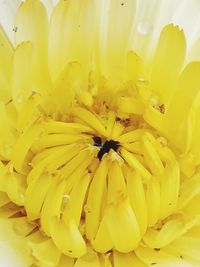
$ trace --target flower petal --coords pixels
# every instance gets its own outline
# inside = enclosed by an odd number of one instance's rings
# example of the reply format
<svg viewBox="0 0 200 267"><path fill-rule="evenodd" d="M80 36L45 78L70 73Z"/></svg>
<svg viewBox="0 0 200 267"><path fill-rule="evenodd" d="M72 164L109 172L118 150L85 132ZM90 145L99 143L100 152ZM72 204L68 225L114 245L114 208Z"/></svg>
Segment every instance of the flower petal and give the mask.
<svg viewBox="0 0 200 267"><path fill-rule="evenodd" d="M81 0L75 1L60 1L54 10L51 18L49 38L49 63L51 76L54 81L59 74L67 64L72 61L76 61L84 65L84 69L88 75L88 68L90 63L93 43L94 34L95 16L94 5L95 1L87 0L83 3Z"/></svg>
<svg viewBox="0 0 200 267"><path fill-rule="evenodd" d="M10 91L11 85L11 81L12 63L12 59L14 50L11 44L3 30L1 26L0 27L0 59L1 57L0 66L0 100L6 102L11 98L11 89Z"/></svg>
<svg viewBox="0 0 200 267"><path fill-rule="evenodd" d="M7 0L5 1L1 1L0 4L0 23L6 34L11 42L12 43L14 43L14 34L16 30L15 25L15 16L18 8L21 2L21 0L14 0L16 1L11 0Z"/></svg>
<svg viewBox="0 0 200 267"><path fill-rule="evenodd" d="M30 246L32 251L32 255L42 264L57 266L61 256L61 252L58 250L50 238L46 240L42 241L44 242L36 243L30 242Z"/></svg>
<svg viewBox="0 0 200 267"><path fill-rule="evenodd" d="M167 103L170 97L173 92L174 85L177 80L183 64L185 56L186 50L186 44L185 37L183 31L180 31L178 27L176 27L170 24L163 29L161 33L160 38L154 60L151 78L151 85L152 91L156 92L160 98L162 102ZM176 60L173 59L176 58Z"/></svg>
<svg viewBox="0 0 200 267"><path fill-rule="evenodd" d="M164 267L191 267L194 265L191 265L185 261L184 261L178 257L168 253L162 250L159 251L144 247L139 247L135 252L137 256L149 266Z"/></svg>
<svg viewBox="0 0 200 267"><path fill-rule="evenodd" d="M107 11L106 9L107 15L106 20L107 24L106 26L107 30L104 34L105 39L102 41L105 41L105 55L103 50L101 56L104 60L103 65L103 69L102 71L105 76L112 79L112 83L117 84L117 80L123 78L125 68L126 64L126 58L128 47L130 35L129 35L132 27L135 15L136 5L136 1L134 0L120 1L122 0L110 0L107 4Z"/></svg>
<svg viewBox="0 0 200 267"><path fill-rule="evenodd" d="M36 90L38 90L46 95L46 94L50 89L50 82L48 74L47 59L47 52L48 30L48 19L45 7L43 5L39 0L27 0L26 2L22 2L18 10L16 17L16 44L20 44L21 42L28 41L32 41L34 49L33 50L33 60L32 65L33 71L32 76L33 74L33 84Z"/></svg>
<svg viewBox="0 0 200 267"><path fill-rule="evenodd" d="M143 262L138 259L134 253L128 253L124 254L114 251L113 255L114 259L114 267L120 267L124 266L129 267L147 267L147 265L143 263Z"/></svg>

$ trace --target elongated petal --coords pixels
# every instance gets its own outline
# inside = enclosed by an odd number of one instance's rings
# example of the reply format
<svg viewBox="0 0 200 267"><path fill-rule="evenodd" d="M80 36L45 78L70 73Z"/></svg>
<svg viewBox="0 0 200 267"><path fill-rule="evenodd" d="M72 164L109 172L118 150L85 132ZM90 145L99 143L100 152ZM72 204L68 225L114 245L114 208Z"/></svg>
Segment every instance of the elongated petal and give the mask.
<svg viewBox="0 0 200 267"><path fill-rule="evenodd" d="M51 239L48 239L40 243L30 243L30 248L31 246L33 256L40 262L43 264L51 264L57 265L60 259L61 253L55 246Z"/></svg>
<svg viewBox="0 0 200 267"><path fill-rule="evenodd" d="M180 197L178 200L178 207L179 209L183 209L194 197L200 193L200 175L199 173L197 174L188 180L187 180L181 185L180 192Z"/></svg>
<svg viewBox="0 0 200 267"><path fill-rule="evenodd" d="M66 208L63 213L63 219L67 221L69 217L70 218L73 218L76 224L79 226L80 221L82 212L83 205L85 198L86 191L87 191L90 180L90 176L89 175L85 175L81 178L80 182L75 185L70 195L69 205L68 203L66 206Z"/></svg>
<svg viewBox="0 0 200 267"><path fill-rule="evenodd" d="M98 254L93 251L90 251L89 249L89 251L84 257L77 259L76 263L75 263L74 267L101 267L102 265L101 266L100 261L98 255Z"/></svg>
<svg viewBox="0 0 200 267"><path fill-rule="evenodd" d="M128 200L122 196L121 195L121 199L119 196L118 202L110 205L108 208L108 212L107 223L108 227L114 246L115 249L121 252L129 252L135 249L138 245L141 237L140 232L139 226L136 219L135 215Z"/></svg>
<svg viewBox="0 0 200 267"><path fill-rule="evenodd" d="M0 49L0 59L1 57L0 66L0 100L3 101L9 101L9 100L11 97L11 92L10 88L11 82L12 62L12 58L13 54L14 51L12 46L3 30L1 26L0 27L0 44L1 42Z"/></svg>
<svg viewBox="0 0 200 267"><path fill-rule="evenodd" d="M157 230L149 229L143 238L145 243L149 246L147 247L156 248L161 248L169 244L173 241L178 238L185 233L190 229L197 224L198 224L199 219L198 218L190 219L190 221L186 222L185 223L184 218L179 218L167 222L162 228L161 230Z"/></svg>
<svg viewBox="0 0 200 267"><path fill-rule="evenodd" d="M136 11L135 5L136 5L135 1L129 0L123 4L120 0L115 1L111 0L108 3L108 10L107 33L105 38L106 48L104 57L105 62L104 63L103 70L108 78L111 78L113 83L116 84L116 79L122 79L126 66L126 56L128 48L129 40L129 33L131 29L135 14L135 9Z"/></svg>
<svg viewBox="0 0 200 267"><path fill-rule="evenodd" d="M148 219L148 224L149 226L153 226L158 220L160 215L160 207L161 203L160 194L160 186L159 181L155 178L154 178L148 183L147 187L146 196L147 209Z"/></svg>
<svg viewBox="0 0 200 267"><path fill-rule="evenodd" d="M48 74L47 61L47 57L48 25L48 19L45 7L43 5L39 0L29 0L25 2L22 2L17 13L16 18L16 44L20 44L21 42L28 41L32 41L34 49L33 50L33 60L32 65L33 73L32 75L33 83L37 90L44 94L50 90L50 82Z"/></svg>
<svg viewBox="0 0 200 267"><path fill-rule="evenodd" d="M112 249L114 245L109 230L107 223L108 218L107 213L105 210L104 216L99 226L99 228L95 238L92 242L92 245L96 251L100 253L104 253Z"/></svg>
<svg viewBox="0 0 200 267"><path fill-rule="evenodd" d="M97 232L99 225L101 216L102 204L102 199L104 195L104 191L106 186L106 180L108 169L108 163L106 158L104 159L103 159L99 166L97 170L90 186L89 191L86 207L86 234L89 239L92 240L95 236Z"/></svg>
<svg viewBox="0 0 200 267"><path fill-rule="evenodd" d="M138 174L134 172L130 172L128 176L127 174L126 180L127 178L127 189L128 195L130 199L131 205L134 211L140 228L141 234L142 235L144 234L147 228L147 207L145 193L141 178Z"/></svg>
<svg viewBox="0 0 200 267"><path fill-rule="evenodd" d="M12 95L13 99L18 105L25 100L31 95L33 86L32 75L32 69L30 68L33 52L33 48L31 43L29 42L25 42L20 45L19 45L15 51L13 63L13 80L12 82L13 86L12 91Z"/></svg>
<svg viewBox="0 0 200 267"><path fill-rule="evenodd" d="M52 223L51 226L51 232L52 238L56 245L59 250L66 255L72 257L79 257L83 256L86 252L86 246L85 242L80 233L76 225L73 221L69 221L67 225L62 221L58 222L56 218Z"/></svg>
<svg viewBox="0 0 200 267"><path fill-rule="evenodd" d="M32 180L28 187L26 192L25 203L25 207L27 212L27 216L28 216L30 220L34 220L38 218L40 218L40 212L46 195L50 185L52 181L52 177L48 174L43 174L45 175L40 176L34 180ZM37 188L42 188L42 189L39 194Z"/></svg>
<svg viewBox="0 0 200 267"><path fill-rule="evenodd" d="M51 18L49 38L50 43L49 50L49 54L50 70L53 81L69 62L75 61L83 64L87 74L90 61L92 50L94 34L95 18L95 11L94 7L95 1L88 0L83 2L79 0L77 1L68 1L60 1L56 7L53 13ZM60 28L59 32L57 29Z"/></svg>
<svg viewBox="0 0 200 267"><path fill-rule="evenodd" d="M152 80L151 84L152 90L158 94L162 101L167 102L169 98L173 91L173 87L177 80L183 64L186 51L186 44L184 35L183 31L179 30L179 28L169 24L163 29L161 33L160 38L154 60L151 80ZM173 59L176 58L176 61Z"/></svg>
<svg viewBox="0 0 200 267"><path fill-rule="evenodd" d="M128 266L133 267L135 266L140 267L145 267L146 265L136 257L134 253L129 253L123 254L118 252L114 252L114 267Z"/></svg>
<svg viewBox="0 0 200 267"><path fill-rule="evenodd" d="M180 266L192 267L194 265L191 265L178 257L167 253L161 250L160 251L156 251L152 249L143 247L139 247L136 251L136 255L149 266L153 266L155 265L159 267Z"/></svg>
<svg viewBox="0 0 200 267"><path fill-rule="evenodd" d="M161 218L164 218L168 216L176 209L178 198L180 182L180 172L178 164L175 159L174 161L168 162L166 164L165 170L163 174L162 176L161 174L161 192L160 190L161 197L161 201L160 214Z"/></svg>
<svg viewBox="0 0 200 267"><path fill-rule="evenodd" d="M169 111L168 126L169 124L173 125L169 132L169 138L175 137L172 140L176 146L184 152L188 151L190 149L192 140L191 139L193 135L192 133L193 129L192 125L188 124L187 117L184 116L184 114L188 114L196 98L199 99L200 79L197 73L199 73L200 69L200 62L192 62L186 66L181 75L178 82L178 87L175 91L169 106ZM178 123L180 127L174 127ZM188 87L190 89L188 92Z"/></svg>

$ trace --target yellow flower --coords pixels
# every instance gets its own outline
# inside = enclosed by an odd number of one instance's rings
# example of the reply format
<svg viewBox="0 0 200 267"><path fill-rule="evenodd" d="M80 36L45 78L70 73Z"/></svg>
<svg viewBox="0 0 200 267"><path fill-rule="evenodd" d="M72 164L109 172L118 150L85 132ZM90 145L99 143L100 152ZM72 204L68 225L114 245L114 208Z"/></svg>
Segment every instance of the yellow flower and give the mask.
<svg viewBox="0 0 200 267"><path fill-rule="evenodd" d="M17 12L14 28L15 44L13 48L1 27L0 32L0 231L0 251L6 246L14 253L14 257L23 260L14 267L40 266L45 267L141 267L200 266L200 211L199 207L200 195L200 174L199 170L200 158L200 62L196 61L190 62L186 61L186 39L183 30L172 24L168 24L162 29L159 39L148 37L153 28L150 22L141 20L138 25L134 24L136 5L136 0L112 0L108 1L88 0L61 0L54 8L49 21L46 9L39 0L28 0L21 3ZM1 266L8 267L8 262Z"/></svg>

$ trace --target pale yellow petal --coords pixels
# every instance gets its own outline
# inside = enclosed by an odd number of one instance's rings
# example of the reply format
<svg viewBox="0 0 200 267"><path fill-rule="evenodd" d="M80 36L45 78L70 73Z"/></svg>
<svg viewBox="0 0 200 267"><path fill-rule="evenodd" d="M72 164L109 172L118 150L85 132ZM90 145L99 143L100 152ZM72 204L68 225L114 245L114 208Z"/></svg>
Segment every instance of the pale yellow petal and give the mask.
<svg viewBox="0 0 200 267"><path fill-rule="evenodd" d="M129 252L133 250L138 246L141 236L139 226L135 215L130 204L130 203L127 198L123 196L119 196L118 200L114 203L109 206L108 208L107 223L111 238L113 242L114 246L114 248L118 251L125 253Z"/></svg>
<svg viewBox="0 0 200 267"><path fill-rule="evenodd" d="M100 261L97 253L96 253L90 249L88 249L88 251L86 255L85 255L81 258L77 259L76 264L75 262L74 267L101 267Z"/></svg>
<svg viewBox="0 0 200 267"><path fill-rule="evenodd" d="M181 75L178 82L178 86L174 93L169 105L168 110L167 118L169 127L168 132L168 138L170 138L175 146L179 148L183 152L187 152L190 148L192 141L191 139L193 135L192 134L193 128L188 123L186 114L188 114L192 106L192 105L196 98L199 99L200 79L199 75L200 69L200 62L192 62L186 66ZM190 90L187 89L190 88Z"/></svg>
<svg viewBox="0 0 200 267"><path fill-rule="evenodd" d="M153 265L160 267L176 267L174 266L180 267L184 266L185 267L190 267L194 266L188 263L184 261L179 257L167 253L161 250L156 250L145 247L139 247L135 252L139 259L140 258L145 264L146 262L147 266L155 266Z"/></svg>
<svg viewBox="0 0 200 267"><path fill-rule="evenodd" d="M12 62L13 52L13 48L9 40L3 30L1 26L0 27L0 44L1 42L0 49L0 59L1 57L0 64L0 100L6 102L10 100L11 96L11 92L10 88L11 82Z"/></svg>
<svg viewBox="0 0 200 267"><path fill-rule="evenodd" d="M58 249L63 253L68 256L77 258L83 256L86 252L86 244L84 240L79 231L77 226L73 220L69 221L66 225L61 219L60 223L57 219L53 219L55 220L51 223L51 230L50 230L53 241Z"/></svg>
<svg viewBox="0 0 200 267"><path fill-rule="evenodd" d="M85 72L87 75L91 56L94 37L95 15L95 1L87 0L83 3L81 0L75 1L60 1L54 10L52 15L50 25L49 42L49 57L50 69L51 77L55 80L59 74L69 62L78 62L84 65Z"/></svg>
<svg viewBox="0 0 200 267"><path fill-rule="evenodd" d="M124 254L114 251L113 255L114 257L114 267L120 267L124 266L129 267L147 267L147 265L143 263L143 262L139 260L141 259L138 259L134 253L128 253Z"/></svg>
<svg viewBox="0 0 200 267"><path fill-rule="evenodd" d="M9 116L7 112L6 106L2 103L0 103L0 125L4 125L1 128L0 149L0 156L1 160L10 160L11 158L13 148L16 141L17 136L14 133L13 128L14 128L12 124Z"/></svg>
<svg viewBox="0 0 200 267"><path fill-rule="evenodd" d="M153 92L157 93L161 100L166 104L170 97L173 92L174 85L177 80L183 64L186 51L186 43L184 33L176 26L169 24L163 29L161 33L160 38L154 60L153 65L151 80L151 87Z"/></svg>
<svg viewBox="0 0 200 267"><path fill-rule="evenodd" d="M12 97L16 105L18 105L18 106L32 94L33 86L32 75L31 60L32 62L33 49L32 44L29 42L24 42L17 47L14 54L13 65L12 89Z"/></svg>
<svg viewBox="0 0 200 267"><path fill-rule="evenodd" d="M59 261L61 256L61 252L58 250L50 238L40 243L30 243L29 245L32 251L32 254L41 264L57 265Z"/></svg>
<svg viewBox="0 0 200 267"><path fill-rule="evenodd" d="M129 0L123 3L123 2L119 0L114 0L116 1L110 0L112 1L108 1L107 14L108 14L107 23L107 30L105 38L105 46L106 48L104 54L100 55L104 58L102 72L106 77L111 79L111 83L115 85L124 78L126 67L126 57L128 50L130 31L131 31L135 15L136 7L136 1ZM114 87L114 91L118 88Z"/></svg>
<svg viewBox="0 0 200 267"><path fill-rule="evenodd" d="M86 204L86 220L85 218L86 226L86 235L88 239L93 240L97 232L100 222L103 203L104 192L106 188L106 179L108 171L108 165L107 158L104 158L99 165L99 166L94 176L89 189L88 196Z"/></svg>
<svg viewBox="0 0 200 267"><path fill-rule="evenodd" d="M158 220L160 216L160 207L161 203L160 192L160 186L159 181L155 178L153 177L150 181L147 186L146 197L148 220L148 224L149 226L153 226Z"/></svg>
<svg viewBox="0 0 200 267"><path fill-rule="evenodd" d="M47 61L47 52L48 30L48 19L46 10L42 3L38 0L29 0L25 2L22 2L17 13L16 18L16 35L15 33L16 40L16 44L20 44L22 42L27 41L31 41L33 44L33 57L31 66L33 71L32 76L33 83L36 90L45 94L49 91L51 86L50 81L48 74ZM30 66L28 69L30 70Z"/></svg>
<svg viewBox="0 0 200 267"><path fill-rule="evenodd" d="M126 178L127 182L127 190L131 205L134 211L140 228L141 234L142 235L144 234L147 228L148 219L147 218L147 206L146 201L145 192L142 181L141 177L136 173L134 172L130 172L127 176Z"/></svg>
<svg viewBox="0 0 200 267"><path fill-rule="evenodd" d="M186 221L186 218L182 218L172 219L172 220L165 223L160 230L149 229L144 236L143 239L147 246L151 248L162 248L169 244L178 238L185 233L194 226L199 223L199 218L193 218L189 220Z"/></svg>

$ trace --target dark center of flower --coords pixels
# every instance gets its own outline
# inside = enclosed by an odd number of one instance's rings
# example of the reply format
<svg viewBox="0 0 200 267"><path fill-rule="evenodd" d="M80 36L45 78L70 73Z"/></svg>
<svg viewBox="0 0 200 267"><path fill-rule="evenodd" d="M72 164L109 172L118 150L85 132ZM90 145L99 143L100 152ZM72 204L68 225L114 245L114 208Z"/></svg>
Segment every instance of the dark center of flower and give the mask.
<svg viewBox="0 0 200 267"><path fill-rule="evenodd" d="M94 144L94 146L101 147L102 145L102 139L100 137L96 136L94 136L93 138Z"/></svg>
<svg viewBox="0 0 200 267"><path fill-rule="evenodd" d="M107 141L107 139L103 145L102 143L102 139L100 137L96 136L94 137L93 138L94 142L94 146L100 147L100 149L97 156L99 160L101 160L104 154L108 153L112 148L116 152L119 147L119 142L112 140Z"/></svg>

